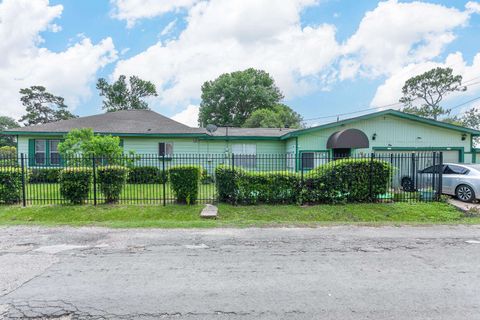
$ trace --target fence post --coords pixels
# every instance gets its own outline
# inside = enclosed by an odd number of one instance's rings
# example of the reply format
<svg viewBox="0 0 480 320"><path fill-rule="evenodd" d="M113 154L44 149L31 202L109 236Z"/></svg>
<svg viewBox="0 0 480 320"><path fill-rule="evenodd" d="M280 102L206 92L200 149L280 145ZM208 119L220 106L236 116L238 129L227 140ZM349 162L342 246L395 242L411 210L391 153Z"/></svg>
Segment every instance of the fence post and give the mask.
<svg viewBox="0 0 480 320"><path fill-rule="evenodd" d="M231 156L231 163L232 171L234 171L235 167L235 163L234 163L235 161L234 154L232 151Z"/></svg>
<svg viewBox="0 0 480 320"><path fill-rule="evenodd" d="M92 165L93 183L94 203L94 207L95 206L97 205L97 184L96 167L96 161L95 156L92 156Z"/></svg>
<svg viewBox="0 0 480 320"><path fill-rule="evenodd" d="M300 153L300 157L299 161L300 163L301 179L301 184L303 188L304 182L304 176L303 159L303 155L304 154Z"/></svg>
<svg viewBox="0 0 480 320"><path fill-rule="evenodd" d="M22 184L22 203L23 207L26 207L26 189L25 168L24 157L24 153L21 153L21 166L22 180L21 178Z"/></svg>
<svg viewBox="0 0 480 320"><path fill-rule="evenodd" d="M163 197L163 206L166 206L166 180L165 163L165 152L162 156L162 179Z"/></svg>
<svg viewBox="0 0 480 320"><path fill-rule="evenodd" d="M373 201L373 164L375 155L372 151L370 158L369 183L369 195L370 201Z"/></svg>
<svg viewBox="0 0 480 320"><path fill-rule="evenodd" d="M432 193L432 198L431 200L437 199L438 197L439 191L438 193L436 182L436 164L437 166L436 160L437 154L438 153L434 152L432 154L433 159L432 160L433 169L432 182L431 188L435 191L435 192L434 196Z"/></svg>
<svg viewBox="0 0 480 320"><path fill-rule="evenodd" d="M416 153L412 152L411 157L411 167L412 185L412 191L416 191L416 171L415 154Z"/></svg>
<svg viewBox="0 0 480 320"><path fill-rule="evenodd" d="M443 152L440 152L439 155L439 165L440 171L439 169L438 186L438 202L441 198L443 186Z"/></svg>

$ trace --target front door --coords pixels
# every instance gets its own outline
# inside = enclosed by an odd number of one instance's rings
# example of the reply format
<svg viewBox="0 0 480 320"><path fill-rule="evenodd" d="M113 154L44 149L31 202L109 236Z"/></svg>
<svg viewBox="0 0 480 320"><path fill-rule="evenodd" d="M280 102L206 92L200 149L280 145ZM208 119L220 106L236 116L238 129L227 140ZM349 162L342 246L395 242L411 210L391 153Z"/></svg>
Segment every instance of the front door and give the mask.
<svg viewBox="0 0 480 320"><path fill-rule="evenodd" d="M350 157L351 153L351 149L349 148L335 148L337 149L333 149L333 159L336 160Z"/></svg>

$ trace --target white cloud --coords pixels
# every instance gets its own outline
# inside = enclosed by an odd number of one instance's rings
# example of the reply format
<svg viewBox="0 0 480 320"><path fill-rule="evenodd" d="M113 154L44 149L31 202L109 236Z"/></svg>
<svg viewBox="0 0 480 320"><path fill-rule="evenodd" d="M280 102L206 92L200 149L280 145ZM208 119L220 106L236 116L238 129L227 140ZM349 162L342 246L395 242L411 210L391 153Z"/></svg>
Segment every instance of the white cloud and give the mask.
<svg viewBox="0 0 480 320"><path fill-rule="evenodd" d="M467 96L478 95L480 92L480 85L478 85L480 70L480 52L475 56L473 62L469 65L464 59L460 52L456 52L448 55L444 62L425 62L417 64L412 64L405 67L392 74L383 84L379 86L371 103L373 107L385 105L399 100L402 94L401 90L406 80L413 76L420 74L436 67L448 67L452 68L454 73L462 75L465 83L469 89L465 92L461 92L462 96ZM447 101L459 95L458 93L448 96Z"/></svg>
<svg viewBox="0 0 480 320"><path fill-rule="evenodd" d="M2 106L0 113L16 117L24 112L19 99L19 89L33 85L43 85L51 92L65 97L67 104L73 108L77 106L81 100L88 98L90 94L89 86L99 68L101 68L116 59L116 52L111 38L107 38L95 45L87 37L72 45L64 51L54 52L39 46L43 42L38 33L45 31L61 31L51 22L60 16L63 9L62 5L49 6L48 0L31 1L27 0L4 0L0 5L0 51L2 55L0 62L0 99Z"/></svg>
<svg viewBox="0 0 480 320"><path fill-rule="evenodd" d="M178 113L171 117L174 120L184 124L191 127L198 127L199 106L195 105L189 105L187 108Z"/></svg>
<svg viewBox="0 0 480 320"><path fill-rule="evenodd" d="M441 53L445 47L455 39L454 29L465 25L469 18L469 13L440 5L421 2L400 3L396 0L382 2L373 10L366 13L354 35L350 37L343 47L343 52L350 63L342 64L341 78L353 77L360 73L361 75L375 77L381 75L387 75L409 64L427 61L436 57ZM351 62L356 60L356 64ZM356 70L351 67L356 66Z"/></svg>
<svg viewBox="0 0 480 320"><path fill-rule="evenodd" d="M466 10L471 13L475 13L480 14L480 3L478 2L473 1L469 1L465 6Z"/></svg>
<svg viewBox="0 0 480 320"><path fill-rule="evenodd" d="M169 35L167 34L171 33L175 26L177 22L177 19L174 19L166 25L163 29L160 34L162 36Z"/></svg>
<svg viewBox="0 0 480 320"><path fill-rule="evenodd" d="M213 0L199 3L190 9L187 20L188 24L186 28L177 39L158 43L150 47L145 51L127 60L119 61L113 76L136 74L155 83L159 92L159 101L161 105L174 107L189 104L191 100L199 98L201 85L207 80L213 79L223 73L253 67L263 69L272 74L280 87L289 97L307 92L331 81L331 65L339 52L339 47L335 39L335 28L331 25L306 26L302 28L300 21L300 13L306 6L315 4L314 0L284 0L280 6L276 0L263 1L249 0Z"/></svg>
<svg viewBox="0 0 480 320"><path fill-rule="evenodd" d="M110 1L114 8L112 14L113 17L120 20L126 20L129 28L133 27L138 19L151 18L173 11L189 8L200 0L112 0Z"/></svg>

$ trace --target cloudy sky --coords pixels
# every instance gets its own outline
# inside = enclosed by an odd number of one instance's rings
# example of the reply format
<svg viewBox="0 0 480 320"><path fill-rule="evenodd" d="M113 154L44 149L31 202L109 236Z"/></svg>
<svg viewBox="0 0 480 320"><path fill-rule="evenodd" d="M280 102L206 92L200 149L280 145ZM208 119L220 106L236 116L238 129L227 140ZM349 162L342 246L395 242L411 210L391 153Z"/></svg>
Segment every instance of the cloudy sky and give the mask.
<svg viewBox="0 0 480 320"><path fill-rule="evenodd" d="M196 124L201 84L223 73L252 67L266 70L272 75L285 95L285 102L307 119L310 125L336 119L336 115L377 107L399 108L400 89L407 78L437 66L449 66L464 77L468 91L445 100L445 107L455 107L480 96L480 2L455 0L418 1L326 0L49 0L0 0L0 114L18 118L24 111L19 101L18 89L34 85L42 85L55 94L65 97L68 105L76 114L87 115L101 112L101 100L95 88L96 78L116 79L121 74L136 75L155 83L159 96L149 102L154 110L190 125ZM454 109L455 113L479 104L478 100Z"/></svg>

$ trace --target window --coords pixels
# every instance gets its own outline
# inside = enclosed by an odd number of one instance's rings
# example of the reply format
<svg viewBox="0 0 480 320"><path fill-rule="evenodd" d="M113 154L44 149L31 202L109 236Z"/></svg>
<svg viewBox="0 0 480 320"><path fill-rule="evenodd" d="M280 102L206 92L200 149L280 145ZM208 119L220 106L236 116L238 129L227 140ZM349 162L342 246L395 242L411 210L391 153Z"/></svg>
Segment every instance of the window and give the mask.
<svg viewBox="0 0 480 320"><path fill-rule="evenodd" d="M167 142L160 142L159 145L159 156L172 157L173 155L173 143Z"/></svg>
<svg viewBox="0 0 480 320"><path fill-rule="evenodd" d="M34 153L35 164L45 165L46 163L46 140L35 140L35 155Z"/></svg>
<svg viewBox="0 0 480 320"><path fill-rule="evenodd" d="M460 166L452 165L447 165L445 169L444 174L453 174L464 175L468 173L469 171L468 169Z"/></svg>
<svg viewBox="0 0 480 320"><path fill-rule="evenodd" d="M441 169L442 171L445 170L446 165L445 167L444 165L442 169L442 165L438 165L434 166L431 166L424 169L420 171L420 173L427 174L439 173Z"/></svg>
<svg viewBox="0 0 480 320"><path fill-rule="evenodd" d="M232 152L234 156L235 165L241 166L243 167L252 168L256 167L256 144L232 144Z"/></svg>
<svg viewBox="0 0 480 320"><path fill-rule="evenodd" d="M305 152L301 154L302 169L307 169L307 170L315 168L314 167L314 157L315 153L313 152Z"/></svg>
<svg viewBox="0 0 480 320"><path fill-rule="evenodd" d="M293 152L289 152L287 153L286 164L287 168L295 168L295 154Z"/></svg>
<svg viewBox="0 0 480 320"><path fill-rule="evenodd" d="M50 164L53 165L60 165L60 155L58 151L58 144L61 142L58 140L49 140L49 154Z"/></svg>

